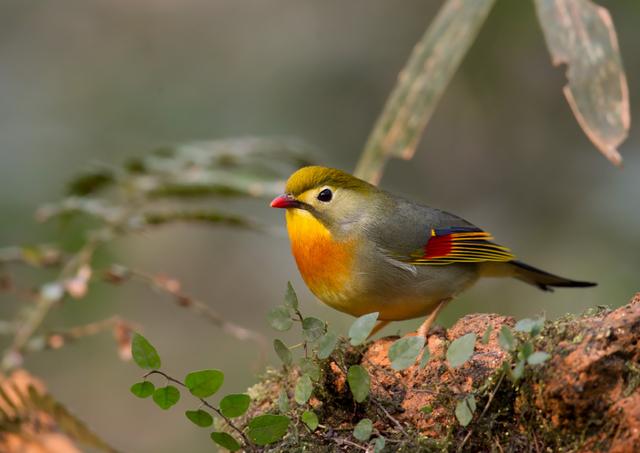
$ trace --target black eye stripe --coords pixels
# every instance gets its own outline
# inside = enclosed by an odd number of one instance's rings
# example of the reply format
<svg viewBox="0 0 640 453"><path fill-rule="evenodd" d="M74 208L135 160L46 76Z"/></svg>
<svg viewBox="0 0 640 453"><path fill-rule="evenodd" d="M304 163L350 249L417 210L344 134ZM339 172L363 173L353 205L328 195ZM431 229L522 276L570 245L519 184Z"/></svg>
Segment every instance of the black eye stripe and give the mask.
<svg viewBox="0 0 640 453"><path fill-rule="evenodd" d="M317 199L323 202L327 202L331 201L333 195L331 190L327 188L325 189L324 189L317 195Z"/></svg>

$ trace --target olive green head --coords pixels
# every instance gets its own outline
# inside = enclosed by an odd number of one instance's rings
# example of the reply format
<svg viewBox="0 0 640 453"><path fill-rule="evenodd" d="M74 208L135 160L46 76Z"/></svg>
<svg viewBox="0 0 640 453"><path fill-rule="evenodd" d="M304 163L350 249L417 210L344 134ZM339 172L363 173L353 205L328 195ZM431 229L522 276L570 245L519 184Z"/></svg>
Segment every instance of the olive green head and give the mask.
<svg viewBox="0 0 640 453"><path fill-rule="evenodd" d="M341 170L318 166L309 166L300 169L291 175L286 184L285 194L277 198L272 202L271 207L306 210L330 228L352 222L366 213L367 207L373 206L371 202L380 191L374 186Z"/></svg>

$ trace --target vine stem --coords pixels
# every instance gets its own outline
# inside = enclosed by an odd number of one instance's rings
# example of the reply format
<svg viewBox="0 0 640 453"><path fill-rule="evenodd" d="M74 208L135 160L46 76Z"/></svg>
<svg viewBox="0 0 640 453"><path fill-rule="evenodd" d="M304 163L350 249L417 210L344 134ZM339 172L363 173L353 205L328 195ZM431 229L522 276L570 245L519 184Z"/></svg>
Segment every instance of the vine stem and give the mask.
<svg viewBox="0 0 640 453"><path fill-rule="evenodd" d="M238 427L226 416L217 408L204 399L198 397L200 403L213 411L226 422L228 426L238 433L239 437L240 435L246 447L252 451L255 451L254 447L252 443L240 428ZM149 376L154 374L162 376L169 381L177 384L184 388L188 389L188 387L181 381L159 370L151 370L142 377L146 379Z"/></svg>
<svg viewBox="0 0 640 453"><path fill-rule="evenodd" d="M484 416L493 400L503 380L505 374L504 372L500 374L500 377L489 397L485 406L483 410L477 419L480 420ZM463 448L467 441L473 433L473 429L470 429L469 431L458 448L458 452L462 451Z"/></svg>

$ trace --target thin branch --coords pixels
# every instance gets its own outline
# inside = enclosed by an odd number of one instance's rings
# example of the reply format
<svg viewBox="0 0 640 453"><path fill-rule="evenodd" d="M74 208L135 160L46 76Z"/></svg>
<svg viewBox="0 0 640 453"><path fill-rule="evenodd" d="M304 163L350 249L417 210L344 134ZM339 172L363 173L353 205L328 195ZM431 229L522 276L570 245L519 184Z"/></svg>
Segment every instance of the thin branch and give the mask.
<svg viewBox="0 0 640 453"><path fill-rule="evenodd" d="M500 374L500 377L489 397L485 406L482 412L479 416L477 420L479 420L485 415L497 392L503 380L505 374L504 372ZM473 429L470 429L467 434L458 448L458 452L462 451L463 448L467 441L473 433Z"/></svg>
<svg viewBox="0 0 640 453"><path fill-rule="evenodd" d="M196 314L201 316L227 333L240 340L253 340L259 344L262 359L266 356L267 346L268 343L265 337L259 333L235 323L226 320L217 312L210 308L207 304L180 291L180 284L177 280L164 277L155 276L141 271L128 269L128 272L130 276L147 285L172 297L173 302L178 306L192 310Z"/></svg>
<svg viewBox="0 0 640 453"><path fill-rule="evenodd" d="M377 399L373 398L370 398L372 403L378 407L384 414L398 429L405 437L410 438L411 438L399 421L392 416Z"/></svg>
<svg viewBox="0 0 640 453"><path fill-rule="evenodd" d="M361 445L351 441L347 439L339 438L332 438L330 439L340 446L347 445L353 447L366 452L369 450L365 447Z"/></svg>
<svg viewBox="0 0 640 453"><path fill-rule="evenodd" d="M106 319L74 327L63 331L51 332L42 337L34 337L25 347L25 351L32 352L40 351L47 348L52 349L58 349L68 344L79 340L85 337L99 334L103 332L111 330L116 340L120 357L124 360L130 359L130 347L131 333L138 328L118 316L113 316Z"/></svg>

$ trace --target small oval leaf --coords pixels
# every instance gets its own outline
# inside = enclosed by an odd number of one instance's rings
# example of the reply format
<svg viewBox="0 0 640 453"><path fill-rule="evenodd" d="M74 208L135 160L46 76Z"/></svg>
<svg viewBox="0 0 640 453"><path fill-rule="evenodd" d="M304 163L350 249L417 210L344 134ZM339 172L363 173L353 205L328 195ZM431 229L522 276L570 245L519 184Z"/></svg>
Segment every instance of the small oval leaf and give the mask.
<svg viewBox="0 0 640 453"><path fill-rule="evenodd" d="M428 345L424 347L420 361L420 368L422 368L426 367L426 366L429 361L431 357L430 354L430 350L428 346Z"/></svg>
<svg viewBox="0 0 640 453"><path fill-rule="evenodd" d="M476 407L475 399L473 395L468 395L466 398L458 402L455 409L455 415L457 419L461 426L466 427L471 421L473 417Z"/></svg>
<svg viewBox="0 0 640 453"><path fill-rule="evenodd" d="M288 308L284 306L277 306L270 310L267 316L267 318L271 327L278 331L287 331L292 327L293 321L291 318L291 315Z"/></svg>
<svg viewBox="0 0 640 453"><path fill-rule="evenodd" d="M311 379L308 375L302 375L298 381L295 387L294 393L294 397L297 403L301 405L305 404L311 396L313 389L313 385Z"/></svg>
<svg viewBox="0 0 640 453"><path fill-rule="evenodd" d="M498 341L502 349L508 352L516 350L516 341L511 330L507 325L503 325L498 335Z"/></svg>
<svg viewBox="0 0 640 453"><path fill-rule="evenodd" d="M470 333L458 338L452 342L447 350L446 356L447 360L454 369L464 364L472 355L475 347L476 335L475 333Z"/></svg>
<svg viewBox="0 0 640 453"><path fill-rule="evenodd" d="M319 381L321 372L319 366L313 359L309 358L300 358L299 365L301 373L307 375L314 381Z"/></svg>
<svg viewBox="0 0 640 453"><path fill-rule="evenodd" d="M347 380L355 401L361 403L367 398L370 388L370 378L369 374L365 368L359 365L354 365L349 368L347 374Z"/></svg>
<svg viewBox="0 0 640 453"><path fill-rule="evenodd" d="M363 442L368 441L372 433L373 425L370 419L366 418L360 421L354 428L353 434L355 438Z"/></svg>
<svg viewBox="0 0 640 453"><path fill-rule="evenodd" d="M309 341L315 341L323 335L325 331L325 323L317 318L312 317L308 317L303 319L302 325L304 338Z"/></svg>
<svg viewBox="0 0 640 453"><path fill-rule="evenodd" d="M535 351L537 352L533 352L529 357L528 355L527 362L531 365L539 365L543 363L548 360L551 356L547 353L542 351Z"/></svg>
<svg viewBox="0 0 640 453"><path fill-rule="evenodd" d="M388 352L388 356L391 362L391 367L396 370L402 370L411 366L415 363L417 358L425 344L425 338L421 336L408 336L399 339L392 344Z"/></svg>
<svg viewBox="0 0 640 453"><path fill-rule="evenodd" d="M237 440L227 433L223 432L212 432L211 435L212 440L217 444L222 447L229 451L234 452L240 450L241 446L237 441Z"/></svg>
<svg viewBox="0 0 640 453"><path fill-rule="evenodd" d="M287 289L285 294L285 298L284 302L285 306L297 311L299 305L297 295L290 281L287 284Z"/></svg>
<svg viewBox="0 0 640 453"><path fill-rule="evenodd" d="M482 344L486 345L487 344L488 344L490 340L490 336L493 329L493 325L489 325L485 331L482 337Z"/></svg>
<svg viewBox="0 0 640 453"><path fill-rule="evenodd" d="M307 426L311 431L315 431L319 424L319 421L317 415L312 411L306 411L302 413L301 419Z"/></svg>
<svg viewBox="0 0 640 453"><path fill-rule="evenodd" d="M337 345L338 341L338 336L334 333L329 331L319 339L316 344L317 346L317 357L320 359L325 359L329 357L334 350Z"/></svg>
<svg viewBox="0 0 640 453"><path fill-rule="evenodd" d="M288 366L291 365L293 359L292 354L289 348L279 339L275 339L273 343L274 349L276 353L280 359L283 363L283 364Z"/></svg>
<svg viewBox="0 0 640 453"><path fill-rule="evenodd" d="M283 414L288 412L289 410L289 398L287 393L285 389L281 389L278 398L278 410Z"/></svg>
<svg viewBox="0 0 640 453"><path fill-rule="evenodd" d="M161 361L156 349L152 346L148 340L138 333L135 333L132 338L131 349L132 356L136 364L143 369L159 369L161 366Z"/></svg>
<svg viewBox="0 0 640 453"><path fill-rule="evenodd" d="M377 312L364 315L356 319L351 326L348 333L351 345L356 346L364 343L375 326L379 313Z"/></svg>
<svg viewBox="0 0 640 453"><path fill-rule="evenodd" d="M153 400L161 409L166 410L177 403L180 398L180 394L179 390L175 387L171 385L167 385L167 386L156 389L153 394Z"/></svg>
<svg viewBox="0 0 640 453"><path fill-rule="evenodd" d="M220 402L220 409L223 414L224 415L229 418L233 418L241 416L245 414L249 407L251 400L249 396L245 394L231 394L224 397Z"/></svg>
<svg viewBox="0 0 640 453"><path fill-rule="evenodd" d="M250 420L248 424L247 434L252 441L258 445L266 445L277 441L284 437L287 432L289 426L290 420L287 416L267 414L258 416Z"/></svg>
<svg viewBox="0 0 640 453"><path fill-rule="evenodd" d="M216 393L222 385L224 381L224 374L218 370L210 369L212 370L203 370L189 373L185 379L185 385L194 396L201 398L206 398Z"/></svg>
<svg viewBox="0 0 640 453"><path fill-rule="evenodd" d="M203 410L199 409L194 411L186 411L185 414L188 419L196 425L200 427L208 427L212 425L213 421L213 417L207 412Z"/></svg>
<svg viewBox="0 0 640 453"><path fill-rule="evenodd" d="M148 381L142 381L144 382L139 382L133 385L130 389L131 393L140 398L146 398L150 396L154 393L155 389L154 384Z"/></svg>

